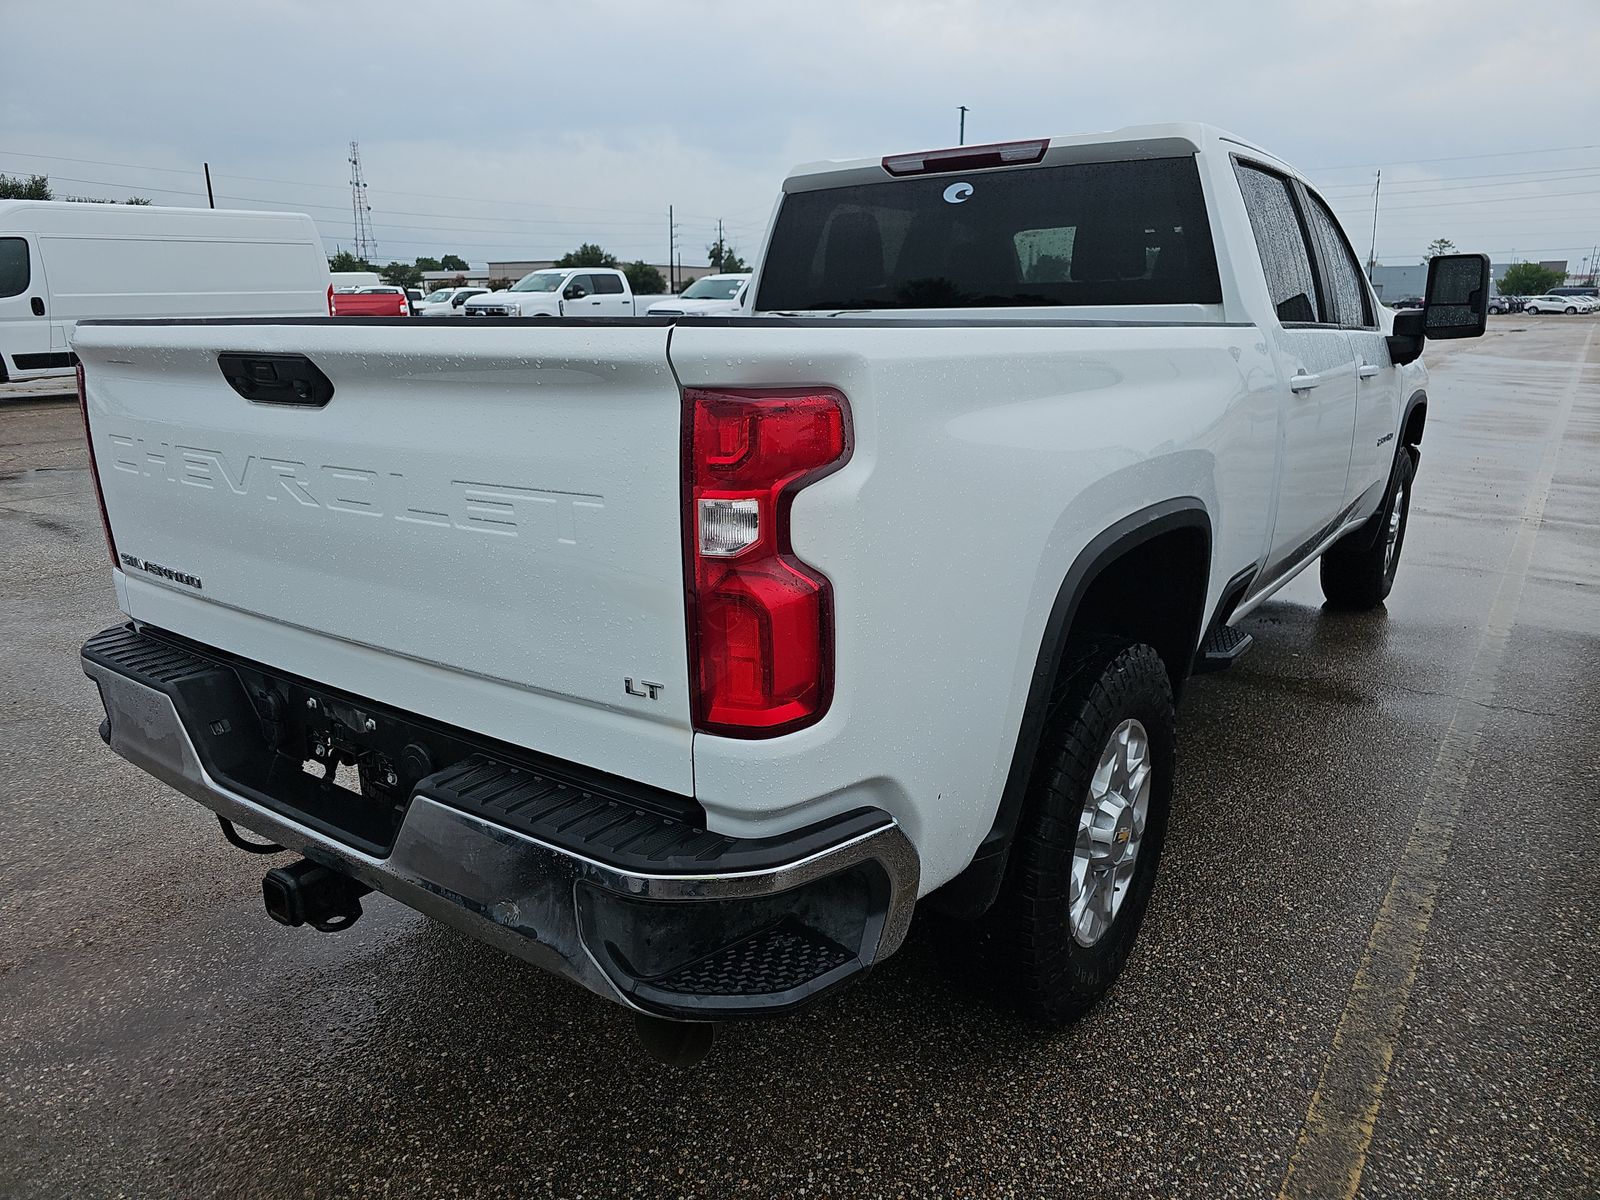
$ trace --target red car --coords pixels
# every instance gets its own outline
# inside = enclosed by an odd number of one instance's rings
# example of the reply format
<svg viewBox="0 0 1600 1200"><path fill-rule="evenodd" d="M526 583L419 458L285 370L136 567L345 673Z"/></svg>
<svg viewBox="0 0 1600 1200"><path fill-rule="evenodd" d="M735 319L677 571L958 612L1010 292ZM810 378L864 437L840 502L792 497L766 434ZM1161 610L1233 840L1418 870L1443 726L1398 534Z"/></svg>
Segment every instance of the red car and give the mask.
<svg viewBox="0 0 1600 1200"><path fill-rule="evenodd" d="M374 286L351 291L335 291L330 299L330 313L334 316L412 316L411 302L404 290L398 287Z"/></svg>

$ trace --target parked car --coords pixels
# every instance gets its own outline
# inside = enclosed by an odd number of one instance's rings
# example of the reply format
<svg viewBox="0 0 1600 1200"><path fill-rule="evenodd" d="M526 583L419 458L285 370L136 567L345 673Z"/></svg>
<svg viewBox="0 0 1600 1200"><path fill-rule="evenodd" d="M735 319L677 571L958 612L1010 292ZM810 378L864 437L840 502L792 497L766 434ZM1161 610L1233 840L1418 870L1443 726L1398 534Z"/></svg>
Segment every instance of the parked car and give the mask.
<svg viewBox="0 0 1600 1200"><path fill-rule="evenodd" d="M1223 668L1249 644L1235 624L1313 562L1332 604L1372 610L1390 593L1402 553L1429 400L1423 341L1483 333L1490 265L1482 254L1434 257L1424 311L1381 308L1339 223L1312 183L1266 152L1211 127L1184 124L812 165L786 180L745 321L648 324L555 320L439 330L401 355L391 329L334 323L90 324L78 332L85 421L123 623L88 640L81 659L104 704L110 749L295 858L266 872L265 906L281 924L344 929L376 889L631 1008L647 1038L703 1047L714 1022L786 1012L856 978L899 948L919 905L943 914L938 936L1044 1025L1061 1025L1092 1006L1119 975L1151 901L1177 775L1176 704L1192 671ZM512 291L466 303L580 308L604 271L537 271Z"/></svg>
<svg viewBox="0 0 1600 1200"><path fill-rule="evenodd" d="M647 311L650 316L729 315L741 312L751 274L747 273L730 273L705 276L695 281L677 296L651 304Z"/></svg>
<svg viewBox="0 0 1600 1200"><path fill-rule="evenodd" d="M404 289L410 303L412 315L417 315L417 305L423 301L425 294L420 288L408 287Z"/></svg>
<svg viewBox="0 0 1600 1200"><path fill-rule="evenodd" d="M590 267L565 268L554 267L531 272L508 289L470 298L463 307L468 317L528 317L551 318L562 316L607 317L644 315L649 303L663 299L659 296L635 297L624 274L619 270Z"/></svg>
<svg viewBox="0 0 1600 1200"><path fill-rule="evenodd" d="M351 290L334 291L331 305L332 315L338 317L367 316L412 316L411 302L404 288L388 285L378 285Z"/></svg>
<svg viewBox="0 0 1600 1200"><path fill-rule="evenodd" d="M1550 288L1548 294L1559 296L1574 296L1585 297L1600 303L1600 286L1592 285L1569 285Z"/></svg>
<svg viewBox="0 0 1600 1200"><path fill-rule="evenodd" d="M1587 310L1580 297L1552 294L1548 294L1529 298L1525 301L1523 311L1534 314L1549 314L1558 313L1574 315Z"/></svg>
<svg viewBox="0 0 1600 1200"><path fill-rule="evenodd" d="M69 345L75 323L88 319L260 316L327 316L331 282L316 225L304 214L19 200L0 200L0 381L70 373L76 361Z"/></svg>
<svg viewBox="0 0 1600 1200"><path fill-rule="evenodd" d="M1502 314L1516 313L1522 311L1525 300L1521 297L1496 295L1490 298L1488 306L1488 312L1495 315Z"/></svg>
<svg viewBox="0 0 1600 1200"><path fill-rule="evenodd" d="M1421 297L1407 297L1394 302L1390 307L1397 311L1421 309L1425 307L1425 299Z"/></svg>
<svg viewBox="0 0 1600 1200"><path fill-rule="evenodd" d="M437 289L426 296L416 306L416 315L425 317L446 316L460 316L465 302L472 297L489 294L489 288L463 286Z"/></svg>

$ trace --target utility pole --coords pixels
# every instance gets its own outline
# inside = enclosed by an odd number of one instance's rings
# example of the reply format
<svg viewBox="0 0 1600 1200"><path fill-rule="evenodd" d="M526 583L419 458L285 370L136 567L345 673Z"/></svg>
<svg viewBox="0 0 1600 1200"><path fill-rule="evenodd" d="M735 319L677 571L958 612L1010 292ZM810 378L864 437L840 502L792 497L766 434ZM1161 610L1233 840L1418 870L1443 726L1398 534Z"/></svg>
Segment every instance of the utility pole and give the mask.
<svg viewBox="0 0 1600 1200"><path fill-rule="evenodd" d="M1381 168L1376 173L1371 240L1371 245L1369 249L1368 270L1369 282L1372 276L1375 265L1375 253L1376 231L1379 207L1379 196L1381 189Z"/></svg>
<svg viewBox="0 0 1600 1200"><path fill-rule="evenodd" d="M208 204L211 209L215 209L215 205L211 178L209 170L209 162L203 164L208 200Z"/></svg>
<svg viewBox="0 0 1600 1200"><path fill-rule="evenodd" d="M669 293L676 294L678 290L677 286L675 234L675 226L673 214L673 206L669 204L669 242L668 271Z"/></svg>
<svg viewBox="0 0 1600 1200"><path fill-rule="evenodd" d="M718 259L716 265L717 269L720 273L725 269L724 265L727 255L726 247L724 242L723 221L719 218L717 224L717 241Z"/></svg>
<svg viewBox="0 0 1600 1200"><path fill-rule="evenodd" d="M959 120L958 145L965 145L965 136L964 132L966 115L969 110L966 105L958 106Z"/></svg>

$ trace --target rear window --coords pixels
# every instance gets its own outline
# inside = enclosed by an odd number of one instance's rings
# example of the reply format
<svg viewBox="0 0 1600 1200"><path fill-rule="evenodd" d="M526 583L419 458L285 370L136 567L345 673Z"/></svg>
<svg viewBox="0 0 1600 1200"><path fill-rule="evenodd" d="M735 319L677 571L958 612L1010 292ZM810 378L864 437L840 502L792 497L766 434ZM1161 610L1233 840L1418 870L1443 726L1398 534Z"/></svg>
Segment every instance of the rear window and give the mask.
<svg viewBox="0 0 1600 1200"><path fill-rule="evenodd" d="M756 309L761 311L1141 304L1220 303L1221 291L1196 162L1188 157L947 174L786 195L766 255Z"/></svg>
<svg viewBox="0 0 1600 1200"><path fill-rule="evenodd" d="M27 290L30 282L30 266L27 242L23 238L9 237L0 237L0 297L16 296Z"/></svg>

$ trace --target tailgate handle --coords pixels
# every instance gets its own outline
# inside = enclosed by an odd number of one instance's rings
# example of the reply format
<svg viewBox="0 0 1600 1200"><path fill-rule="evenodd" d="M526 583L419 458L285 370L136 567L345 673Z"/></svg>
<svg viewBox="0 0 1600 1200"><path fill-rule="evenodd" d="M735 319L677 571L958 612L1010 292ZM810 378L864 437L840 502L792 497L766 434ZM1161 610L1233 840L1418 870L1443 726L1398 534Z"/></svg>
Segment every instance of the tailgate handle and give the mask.
<svg viewBox="0 0 1600 1200"><path fill-rule="evenodd" d="M235 392L251 402L319 409L327 405L334 392L333 384L312 361L302 354L222 352L218 354L218 364L226 380Z"/></svg>

